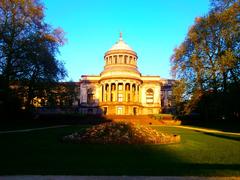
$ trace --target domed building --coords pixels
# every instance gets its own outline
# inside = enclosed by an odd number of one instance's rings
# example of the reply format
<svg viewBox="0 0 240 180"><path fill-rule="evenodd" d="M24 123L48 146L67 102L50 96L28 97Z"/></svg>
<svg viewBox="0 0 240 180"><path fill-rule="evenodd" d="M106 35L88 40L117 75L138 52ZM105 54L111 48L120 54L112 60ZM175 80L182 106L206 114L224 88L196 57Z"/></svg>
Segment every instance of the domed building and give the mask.
<svg viewBox="0 0 240 180"><path fill-rule="evenodd" d="M140 73L137 66L138 58L137 54L129 45L124 42L121 33L120 38L117 43L112 46L105 54L104 57L105 65L103 71L98 75L82 75L80 82L79 111L84 114L95 114L118 115L137 115L156 114L161 113L164 109L172 106L171 95L171 88L174 81L160 78L160 76L145 76Z"/></svg>

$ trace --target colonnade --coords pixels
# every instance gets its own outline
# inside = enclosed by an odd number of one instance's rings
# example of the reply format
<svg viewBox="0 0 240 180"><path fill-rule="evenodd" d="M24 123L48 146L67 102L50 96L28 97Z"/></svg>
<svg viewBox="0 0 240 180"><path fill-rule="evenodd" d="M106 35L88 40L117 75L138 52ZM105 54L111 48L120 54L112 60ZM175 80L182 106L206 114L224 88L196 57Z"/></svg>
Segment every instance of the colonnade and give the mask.
<svg viewBox="0 0 240 180"><path fill-rule="evenodd" d="M139 102L140 93L139 88L140 90L140 84L136 83L128 82L107 82L101 84L102 96L101 100L103 101L101 102Z"/></svg>
<svg viewBox="0 0 240 180"><path fill-rule="evenodd" d="M128 55L124 55L118 54L120 55L110 55L105 57L105 61L106 65L115 64L131 64L136 66L137 64L137 58L133 56Z"/></svg>

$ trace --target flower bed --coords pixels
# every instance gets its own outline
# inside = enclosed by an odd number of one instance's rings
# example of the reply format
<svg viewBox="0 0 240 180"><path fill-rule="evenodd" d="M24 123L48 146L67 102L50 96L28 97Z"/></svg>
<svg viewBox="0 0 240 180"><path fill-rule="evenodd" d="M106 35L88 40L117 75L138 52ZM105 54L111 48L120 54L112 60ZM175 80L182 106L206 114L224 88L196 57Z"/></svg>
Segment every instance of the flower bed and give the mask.
<svg viewBox="0 0 240 180"><path fill-rule="evenodd" d="M98 125L93 126L90 128L86 129L86 131L82 132L77 132L63 137L63 141L65 142L86 143L109 144L163 144L176 143L180 142L180 136L178 135L174 135L160 132L156 130L146 126L129 123L123 122L108 122L110 123L106 123Z"/></svg>

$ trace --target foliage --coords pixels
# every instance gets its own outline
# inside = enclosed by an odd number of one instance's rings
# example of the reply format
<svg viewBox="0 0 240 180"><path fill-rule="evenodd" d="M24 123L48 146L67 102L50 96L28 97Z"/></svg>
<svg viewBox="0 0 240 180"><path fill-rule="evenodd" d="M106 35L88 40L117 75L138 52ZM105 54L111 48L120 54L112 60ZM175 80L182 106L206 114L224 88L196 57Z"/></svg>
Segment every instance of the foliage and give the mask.
<svg viewBox="0 0 240 180"><path fill-rule="evenodd" d="M46 93L46 97L48 101L48 106L53 107L57 107L55 106L61 107L65 107L63 106L70 107L73 105L73 101L76 100L77 96L76 86L77 86L75 82L65 82L63 83L58 83L54 85L54 88L53 88L49 91Z"/></svg>
<svg viewBox="0 0 240 180"><path fill-rule="evenodd" d="M49 87L49 83L58 81L59 80L66 76L66 72L62 63L56 59L56 53L58 53L58 49L65 41L63 32L60 28L54 29L49 25L44 22L44 12L43 14L44 7L38 0L4 0L0 2L0 74L2 77L4 84L3 88L7 96L9 95L9 89L16 85L18 86L17 93L24 94L27 99L25 101L27 106L29 106L33 97L36 96L36 93L41 93L41 88L43 88L45 84Z"/></svg>
<svg viewBox="0 0 240 180"><path fill-rule="evenodd" d="M101 144L164 144L179 143L180 141L180 136L160 132L150 127L138 124L122 122L106 122L108 123L99 124L85 130L87 131L83 132L76 132L72 134L63 137L63 141L66 142L84 143Z"/></svg>
<svg viewBox="0 0 240 180"><path fill-rule="evenodd" d="M215 108L213 117L217 118L219 116L240 117L239 110L234 107L239 105L234 102L227 102L225 101L232 96L240 98L233 89L240 89L240 18L239 14L240 10L239 0L213 0L212 3L213 8L206 16L196 18L195 23L190 29L184 42L179 47L174 50L174 53L171 59L172 69L172 73L176 78L180 80L174 90L177 104L183 104L182 113L190 113L194 110L198 109L200 113L205 115L207 117L210 111L207 107L212 106ZM230 109L233 103L234 108ZM221 109L225 109L222 112Z"/></svg>

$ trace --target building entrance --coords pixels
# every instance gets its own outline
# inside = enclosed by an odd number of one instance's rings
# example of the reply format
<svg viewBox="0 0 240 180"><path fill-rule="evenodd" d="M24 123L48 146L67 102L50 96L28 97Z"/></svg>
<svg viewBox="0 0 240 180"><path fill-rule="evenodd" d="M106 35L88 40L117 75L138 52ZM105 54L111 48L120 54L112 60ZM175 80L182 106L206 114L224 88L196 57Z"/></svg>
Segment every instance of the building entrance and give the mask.
<svg viewBox="0 0 240 180"><path fill-rule="evenodd" d="M117 115L123 115L123 107L117 107Z"/></svg>
<svg viewBox="0 0 240 180"><path fill-rule="evenodd" d="M133 109L133 114L136 115L137 115L137 108L135 106Z"/></svg>
<svg viewBox="0 0 240 180"><path fill-rule="evenodd" d="M107 113L107 107L104 107L103 114L106 115Z"/></svg>

